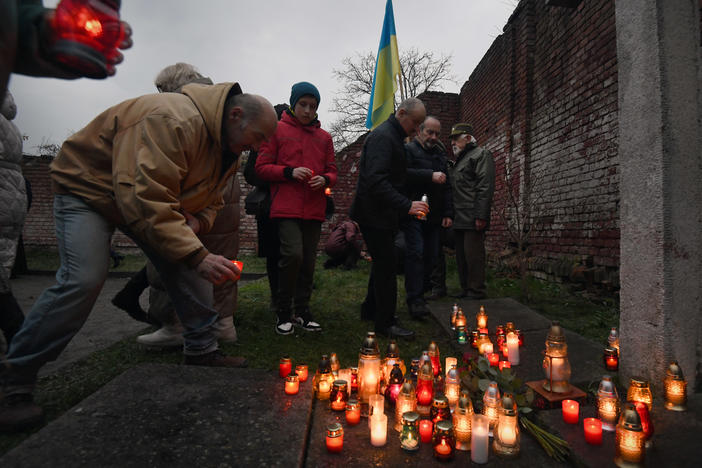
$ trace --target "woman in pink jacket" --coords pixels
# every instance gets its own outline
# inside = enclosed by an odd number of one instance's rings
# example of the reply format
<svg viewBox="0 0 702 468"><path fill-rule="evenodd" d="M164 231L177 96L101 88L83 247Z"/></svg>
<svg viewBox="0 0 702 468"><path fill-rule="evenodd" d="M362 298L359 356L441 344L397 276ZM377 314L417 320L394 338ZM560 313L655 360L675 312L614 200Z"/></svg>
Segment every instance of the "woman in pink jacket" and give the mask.
<svg viewBox="0 0 702 468"><path fill-rule="evenodd" d="M293 333L293 325L297 325L309 331L321 331L321 326L314 319L309 308L318 242L320 237L321 225L325 218L326 198L323 190L336 184L337 171L332 140L329 133L321 129L316 113L320 100L320 94L315 86L307 82L300 82L292 86L289 108L283 115L272 138L261 146L256 164L256 172L259 177L271 183L271 204L270 217L277 224L280 241L278 308L277 333L284 335Z"/></svg>

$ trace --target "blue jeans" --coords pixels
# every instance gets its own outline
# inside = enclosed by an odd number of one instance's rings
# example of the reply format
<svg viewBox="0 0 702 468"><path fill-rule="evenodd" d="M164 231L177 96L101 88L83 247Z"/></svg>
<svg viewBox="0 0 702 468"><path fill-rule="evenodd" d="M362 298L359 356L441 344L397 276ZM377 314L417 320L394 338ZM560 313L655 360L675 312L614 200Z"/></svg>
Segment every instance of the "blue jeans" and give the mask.
<svg viewBox="0 0 702 468"><path fill-rule="evenodd" d="M86 321L107 277L110 262L109 249L114 226L81 199L71 195L56 195L54 201L54 213L58 246L61 264L56 274L56 284L42 292L27 316L22 327L12 340L7 357L9 369L1 378L6 393L28 393L32 391L39 369L47 362L55 360ZM123 229L141 247L157 269L172 299L179 317L186 330L184 334L184 353L190 355L206 354L217 349L217 342L209 328L217 320L217 313L212 307L212 285L187 266L168 261Z"/></svg>
<svg viewBox="0 0 702 468"><path fill-rule="evenodd" d="M406 299L407 304L424 303L423 296L425 289L429 287L429 278L437 259L438 254L440 226L431 224L427 222L409 218L402 226L405 239L405 259L404 263Z"/></svg>

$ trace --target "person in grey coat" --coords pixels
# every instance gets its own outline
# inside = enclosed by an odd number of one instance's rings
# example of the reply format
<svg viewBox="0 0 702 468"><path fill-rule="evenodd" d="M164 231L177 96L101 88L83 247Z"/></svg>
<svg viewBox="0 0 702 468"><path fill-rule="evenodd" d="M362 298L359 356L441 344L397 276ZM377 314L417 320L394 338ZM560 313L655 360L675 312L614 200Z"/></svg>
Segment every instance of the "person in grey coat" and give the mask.
<svg viewBox="0 0 702 468"><path fill-rule="evenodd" d="M491 208L495 185L495 166L491 152L482 147L478 146L473 134L472 126L466 123L458 123L452 127L450 135L453 151L456 157L456 162L450 174L454 208L454 218L453 223L456 246L456 260L461 291L454 297L472 299L481 299L486 297L485 271L486 258L485 247L485 234L489 227Z"/></svg>
<svg viewBox="0 0 702 468"><path fill-rule="evenodd" d="M20 130L10 121L16 116L17 110L12 95L7 92L0 108L0 291L0 328L8 345L14 335L22 325L24 317L21 309L12 293L10 282L10 277L17 249L18 240L23 228L26 212L27 202L25 182L21 172L22 149L22 136Z"/></svg>

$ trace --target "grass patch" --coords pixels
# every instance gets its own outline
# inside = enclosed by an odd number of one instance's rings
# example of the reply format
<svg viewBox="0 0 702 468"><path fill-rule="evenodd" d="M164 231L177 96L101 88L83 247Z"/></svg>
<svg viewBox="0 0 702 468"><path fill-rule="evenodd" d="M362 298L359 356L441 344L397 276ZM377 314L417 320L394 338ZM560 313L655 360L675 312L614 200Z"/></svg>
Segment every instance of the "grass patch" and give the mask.
<svg viewBox="0 0 702 468"><path fill-rule="evenodd" d="M300 331L288 336L277 335L274 330L275 316L269 309L268 279L263 278L242 286L239 291L239 304L235 319L239 340L239 344L225 344L222 348L226 353L246 356L252 367L275 371L281 356L290 355L295 363L306 362L313 373L322 355L336 352L343 368L357 364L359 347L366 332L373 329L373 323L360 320L360 305L365 295L370 267L367 262L360 262L358 269L350 271L322 269L324 257L320 257L317 265L311 309L324 330L318 334ZM131 337L40 380L35 395L37 402L44 407L48 421L55 419L127 369L143 362L180 363L183 356L177 351L156 352L139 347ZM599 342L605 340L610 327L618 325L618 304L613 298L602 298L595 302L576 294L566 286L533 279L529 282L530 302L526 305L550 319L558 319L567 328ZM408 365L412 357L419 357L432 339L436 341L443 355L455 354L453 343L434 320L419 322L410 320L404 302L404 277L398 278L398 314L402 323L417 332L414 342L399 341L401 356ZM488 274L488 297L519 297L519 279L496 275L491 270ZM28 248L28 261L32 269L49 269L59 267L56 252ZM0 434L0 456L6 452L32 433ZM265 273L265 260L252 256L241 256L246 272ZM449 293L459 290L454 257L447 257L447 278ZM136 271L144 265L144 256L131 254L122 271ZM379 344L383 355L389 340L380 337Z"/></svg>

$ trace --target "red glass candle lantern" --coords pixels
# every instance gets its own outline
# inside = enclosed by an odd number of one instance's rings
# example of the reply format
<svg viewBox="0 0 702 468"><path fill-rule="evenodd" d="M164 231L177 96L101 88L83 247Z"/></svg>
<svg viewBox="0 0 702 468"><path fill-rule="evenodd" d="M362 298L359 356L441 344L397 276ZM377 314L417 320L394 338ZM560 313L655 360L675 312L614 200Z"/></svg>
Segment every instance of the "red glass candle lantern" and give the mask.
<svg viewBox="0 0 702 468"><path fill-rule="evenodd" d="M573 424L577 424L579 420L579 403L576 401L567 399L562 401L562 413L563 419L566 423Z"/></svg>
<svg viewBox="0 0 702 468"><path fill-rule="evenodd" d="M604 348L603 360L605 367L608 371L612 371L614 372L618 371L618 366L619 362L617 350L614 348Z"/></svg>
<svg viewBox="0 0 702 468"><path fill-rule="evenodd" d="M402 371L399 366L399 364L395 363L391 372L387 387L386 386L385 397L392 407L395 405L402 386L404 380Z"/></svg>
<svg viewBox="0 0 702 468"><path fill-rule="evenodd" d="M357 425L360 421L361 415L361 411L360 404L357 399L348 399L345 412L346 420L349 425Z"/></svg>
<svg viewBox="0 0 702 468"><path fill-rule="evenodd" d="M295 372L298 376L299 381L301 382L305 382L308 378L308 368L307 364L297 364L295 368Z"/></svg>
<svg viewBox="0 0 702 468"><path fill-rule="evenodd" d="M501 371L506 368L511 368L511 363L508 361L506 361L502 360L504 361L499 361L498 366L499 370Z"/></svg>
<svg viewBox="0 0 702 468"><path fill-rule="evenodd" d="M284 356L280 359L279 368L279 375L281 378L285 378L292 370L292 362L289 356Z"/></svg>
<svg viewBox="0 0 702 468"><path fill-rule="evenodd" d="M428 443L431 441L433 432L433 422L428 419L422 419L419 423L419 430L421 441L424 443Z"/></svg>
<svg viewBox="0 0 702 468"><path fill-rule="evenodd" d="M330 396L330 408L334 411L344 411L346 407L347 402L349 398L348 387L348 383L344 380L334 380Z"/></svg>
<svg viewBox="0 0 702 468"><path fill-rule="evenodd" d="M343 448L343 429L340 423L334 423L327 426L326 437L326 447L329 452L334 453L340 453Z"/></svg>
<svg viewBox="0 0 702 468"><path fill-rule="evenodd" d="M478 349L480 339L480 335L478 330L471 330L471 347L477 349Z"/></svg>
<svg viewBox="0 0 702 468"><path fill-rule="evenodd" d="M438 421L446 420L451 421L451 413L448 400L446 396L442 394L438 394L434 396L430 413L430 418L435 425Z"/></svg>
<svg viewBox="0 0 702 468"><path fill-rule="evenodd" d="M654 433L653 421L652 420L646 404L642 402L634 402L635 408L640 418L641 426L645 436L645 445L648 449L652 444L652 437Z"/></svg>
<svg viewBox="0 0 702 468"><path fill-rule="evenodd" d="M441 372L441 368L440 353L438 345L433 341L431 341L428 348L428 354L430 358L432 364L433 372L434 377L438 376Z"/></svg>
<svg viewBox="0 0 702 468"><path fill-rule="evenodd" d="M491 366L496 367L498 366L499 360L499 354L497 353L489 353L487 357L489 362Z"/></svg>
<svg viewBox="0 0 702 468"><path fill-rule="evenodd" d="M436 423L432 438L433 453L435 458L443 461L450 460L454 457L455 449L455 437L452 424L450 420L443 420Z"/></svg>
<svg viewBox="0 0 702 468"><path fill-rule="evenodd" d="M587 443L594 445L602 445L602 423L599 419L595 418L585 418L583 424L585 439Z"/></svg>
<svg viewBox="0 0 702 468"><path fill-rule="evenodd" d="M427 407L432 403L434 391L433 386L433 369L430 361L424 363L421 367L418 374L416 393L417 397L417 405Z"/></svg>
<svg viewBox="0 0 702 468"><path fill-rule="evenodd" d="M291 372L285 377L284 391L286 394L291 395L297 394L299 391L299 380L298 376L295 372Z"/></svg>

